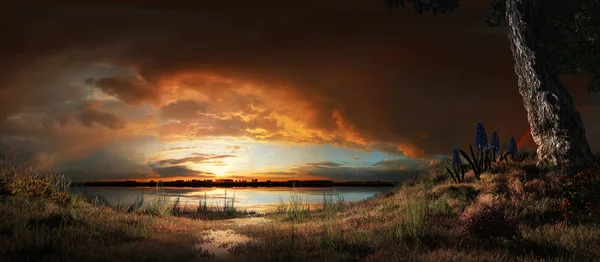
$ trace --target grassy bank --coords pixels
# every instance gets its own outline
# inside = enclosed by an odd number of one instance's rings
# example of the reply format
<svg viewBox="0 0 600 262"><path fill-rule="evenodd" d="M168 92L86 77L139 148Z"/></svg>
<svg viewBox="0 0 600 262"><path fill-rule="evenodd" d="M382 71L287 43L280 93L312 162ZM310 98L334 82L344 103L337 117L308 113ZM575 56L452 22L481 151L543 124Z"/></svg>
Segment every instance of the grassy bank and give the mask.
<svg viewBox="0 0 600 262"><path fill-rule="evenodd" d="M234 199L224 199L223 206L209 206L206 201L201 199L197 209L187 209L178 199L172 204L169 196L164 190L154 199L149 199L142 194L129 206L109 206L104 199L83 194L68 194L69 182L68 178L54 171L37 170L25 164L19 164L6 157L0 164L0 179L4 186L1 191L6 193L0 200L0 261L185 261L210 260L211 255L196 246L206 237L203 232L207 230L226 230L231 226L220 223L223 219L249 217L248 212L238 210L234 205Z"/></svg>
<svg viewBox="0 0 600 262"><path fill-rule="evenodd" d="M246 215L225 202L220 210L209 210L201 202L196 212L179 212L175 205L157 202L150 205L135 204L129 207L110 207L95 199L63 194L65 189L56 181L60 176L47 177L47 183L35 182L47 189L18 188L22 183L13 182L19 177L7 177L11 195L0 201L0 261L106 261L199 261L220 259L195 246L205 240L204 230L234 230L251 238L245 243L230 245L230 251L238 261L334 261L529 261L600 261L600 250L596 247L600 240L600 228L597 217L569 217L565 224L564 190L565 185L556 172L532 169L532 158L521 161L509 161L496 165L477 180L472 172L467 173L463 183L457 184L445 173L446 162L438 163L416 180L408 182L394 191L357 203L345 203L340 194L326 195L320 205L311 205L294 193L287 204L282 201L276 211L266 215L270 222L256 225L237 226L221 219ZM45 174L33 172L27 173L13 173L32 181L43 178ZM9 172L4 164L4 177Z"/></svg>
<svg viewBox="0 0 600 262"><path fill-rule="evenodd" d="M289 211L269 215L278 222L246 227L240 231L255 239L233 249L253 259L312 261L348 260L385 261L600 261L600 251L595 247L600 241L600 227L597 217L582 219L565 223L561 206L564 202L561 192L566 190L556 171L535 170L533 158L521 161L507 162L496 165L487 173L482 174L481 180L476 180L472 172L466 173L465 183L457 184L445 172L445 163L438 164L417 180L408 183L394 192L344 207L332 212L300 212L306 209L296 208L298 215L291 216Z"/></svg>
<svg viewBox="0 0 600 262"><path fill-rule="evenodd" d="M175 217L158 217L133 213L117 212L112 207L98 206L76 199L63 206L37 199L11 197L0 204L0 245L2 249L0 256L3 261L25 261L29 260L40 261L106 261L185 261L203 256L200 252L192 248L199 234L191 234L192 230L212 228L216 226L210 221L193 220Z"/></svg>

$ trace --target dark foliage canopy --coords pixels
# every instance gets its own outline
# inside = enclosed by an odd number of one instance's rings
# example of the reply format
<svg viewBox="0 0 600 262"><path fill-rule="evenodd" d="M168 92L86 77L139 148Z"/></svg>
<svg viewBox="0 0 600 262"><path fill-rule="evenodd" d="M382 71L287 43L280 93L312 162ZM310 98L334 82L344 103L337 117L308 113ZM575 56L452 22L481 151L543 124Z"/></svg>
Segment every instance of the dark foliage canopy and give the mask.
<svg viewBox="0 0 600 262"><path fill-rule="evenodd" d="M590 91L600 91L600 0L543 0L537 1L541 19L542 33L549 52L560 73L565 75L574 74L587 75L590 79ZM416 12L421 13L429 12L435 14L452 12L460 7L460 0L383 0L384 6L391 9L403 8L410 4ZM486 22L489 26L505 26L505 0L490 0Z"/></svg>

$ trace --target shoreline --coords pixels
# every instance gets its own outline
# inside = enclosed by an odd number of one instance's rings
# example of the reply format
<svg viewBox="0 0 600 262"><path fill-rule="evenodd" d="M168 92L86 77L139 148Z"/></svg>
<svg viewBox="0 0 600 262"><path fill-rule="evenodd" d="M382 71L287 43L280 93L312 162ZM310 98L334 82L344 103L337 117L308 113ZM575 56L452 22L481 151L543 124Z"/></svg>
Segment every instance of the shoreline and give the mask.
<svg viewBox="0 0 600 262"><path fill-rule="evenodd" d="M172 182L161 182L160 187L198 188L288 188L301 187L305 188L316 187L394 187L402 182L377 182L373 181L363 182L311 182L305 181L283 182L227 182L223 183L207 182L186 182L174 181ZM157 187L157 182L118 181L94 181L92 182L76 182L71 185L71 187Z"/></svg>

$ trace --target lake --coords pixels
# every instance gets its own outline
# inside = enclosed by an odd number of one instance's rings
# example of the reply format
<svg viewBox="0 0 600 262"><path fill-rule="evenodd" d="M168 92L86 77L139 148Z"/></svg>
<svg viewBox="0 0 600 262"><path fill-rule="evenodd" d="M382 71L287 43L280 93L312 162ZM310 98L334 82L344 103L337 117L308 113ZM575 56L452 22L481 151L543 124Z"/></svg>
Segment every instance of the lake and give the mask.
<svg viewBox="0 0 600 262"><path fill-rule="evenodd" d="M323 202L323 196L333 194L343 196L344 202L353 202L363 200L381 193L393 191L395 187L324 187L314 188L302 187L296 188L275 187L271 188L162 188L169 196L172 203L179 198L180 204L182 208L187 205L187 210L195 210L200 201L204 201L205 195L208 207L223 207L224 200L227 199L228 205L233 198L234 200L235 209L251 211L262 213L273 210L281 201L289 203L290 197L293 193L301 197L302 200L317 205ZM119 201L126 208L130 206L140 194L144 193L144 202L148 203L157 199L159 193L155 187L71 187L71 193L82 193L89 196L98 196L106 199L111 206L116 206ZM335 202L338 196L332 196Z"/></svg>

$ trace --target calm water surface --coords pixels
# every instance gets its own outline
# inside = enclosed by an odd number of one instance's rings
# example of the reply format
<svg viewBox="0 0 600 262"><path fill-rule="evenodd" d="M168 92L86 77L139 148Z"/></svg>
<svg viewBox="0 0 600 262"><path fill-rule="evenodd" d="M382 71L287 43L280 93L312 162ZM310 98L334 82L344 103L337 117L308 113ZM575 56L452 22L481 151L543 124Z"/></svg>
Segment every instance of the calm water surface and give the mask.
<svg viewBox="0 0 600 262"><path fill-rule="evenodd" d="M273 209L282 201L288 203L292 193L299 195L302 200L314 204L322 203L324 195L337 194L342 195L345 202L352 202L366 199L380 193L392 191L395 187L348 187L326 188L282 188L163 188L168 194L172 202L179 198L182 207L187 204L187 209L194 209L198 206L199 201L203 201L206 193L207 206L214 207L218 206L223 207L225 198L229 204L234 198L234 204L237 209L258 212L265 212ZM144 193L144 202L148 203L156 199L159 194L156 188L152 187L75 187L70 190L74 193L81 193L91 196L98 196L102 197L108 201L110 205L116 206L119 201L126 208L134 202L137 196ZM334 202L337 197L333 196Z"/></svg>

